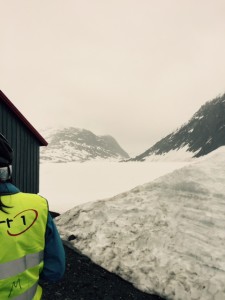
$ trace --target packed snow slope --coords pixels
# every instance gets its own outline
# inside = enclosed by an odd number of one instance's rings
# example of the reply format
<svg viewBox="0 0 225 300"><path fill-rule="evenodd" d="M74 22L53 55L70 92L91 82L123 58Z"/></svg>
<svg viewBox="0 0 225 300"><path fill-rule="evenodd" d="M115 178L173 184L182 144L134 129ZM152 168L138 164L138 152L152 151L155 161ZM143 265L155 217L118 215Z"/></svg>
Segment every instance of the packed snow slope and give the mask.
<svg viewBox="0 0 225 300"><path fill-rule="evenodd" d="M145 160L154 161L160 161L164 160L171 161L179 161L189 160L193 157L199 157L207 154L221 146L225 145L225 93L224 95L207 102L196 112L190 120L175 131L171 133L159 141L145 152L130 160L141 161Z"/></svg>
<svg viewBox="0 0 225 300"><path fill-rule="evenodd" d="M56 220L62 239L75 249L77 249L88 256L95 262L110 271L133 283L139 289L149 293L158 294L167 299L180 300L225 300L225 294L225 196L225 148L223 147L203 159L175 171L151 182L140 186L109 199L85 204L72 209L60 216Z"/></svg>

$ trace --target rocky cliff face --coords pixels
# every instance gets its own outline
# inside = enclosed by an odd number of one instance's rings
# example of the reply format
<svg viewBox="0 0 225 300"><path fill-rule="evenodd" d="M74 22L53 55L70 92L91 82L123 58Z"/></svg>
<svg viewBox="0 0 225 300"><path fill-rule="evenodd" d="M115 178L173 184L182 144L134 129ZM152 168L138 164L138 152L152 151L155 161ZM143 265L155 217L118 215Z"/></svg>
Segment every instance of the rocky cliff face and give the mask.
<svg viewBox="0 0 225 300"><path fill-rule="evenodd" d="M225 93L224 95L208 102L200 108L188 122L175 131L166 136L146 151L132 159L136 161L170 159L176 160L202 156L207 154L225 144Z"/></svg>

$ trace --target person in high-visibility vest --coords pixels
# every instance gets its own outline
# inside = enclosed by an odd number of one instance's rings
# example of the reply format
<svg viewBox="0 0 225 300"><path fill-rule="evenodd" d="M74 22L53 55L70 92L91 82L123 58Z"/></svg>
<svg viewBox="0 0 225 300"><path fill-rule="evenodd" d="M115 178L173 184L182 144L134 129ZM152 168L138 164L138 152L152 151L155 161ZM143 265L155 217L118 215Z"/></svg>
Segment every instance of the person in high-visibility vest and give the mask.
<svg viewBox="0 0 225 300"><path fill-rule="evenodd" d="M0 299L3 300L13 299L18 300L40 300L42 296L42 288L38 285L39 279L54 282L62 278L65 271L65 252L57 229L49 213L47 201L39 195L20 192L18 188L11 183L13 152L8 142L3 135L0 134L0 239L1 243L0 250Z"/></svg>

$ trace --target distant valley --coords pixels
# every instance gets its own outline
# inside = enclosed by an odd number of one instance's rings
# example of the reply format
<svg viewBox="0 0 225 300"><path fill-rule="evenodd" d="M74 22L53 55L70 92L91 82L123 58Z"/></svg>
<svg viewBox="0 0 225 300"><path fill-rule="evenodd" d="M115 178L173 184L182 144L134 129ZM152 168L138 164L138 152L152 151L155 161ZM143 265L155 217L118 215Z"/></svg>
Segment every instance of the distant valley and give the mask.
<svg viewBox="0 0 225 300"><path fill-rule="evenodd" d="M177 129L160 140L148 149L136 157L130 158L126 152L111 135L99 136L88 130L71 127L60 129L55 129L45 133L45 137L49 144L47 147L41 149L41 162L82 162L94 160L106 161L186 161L203 156L215 150L221 146L225 145L225 94L205 103L193 116L190 120Z"/></svg>

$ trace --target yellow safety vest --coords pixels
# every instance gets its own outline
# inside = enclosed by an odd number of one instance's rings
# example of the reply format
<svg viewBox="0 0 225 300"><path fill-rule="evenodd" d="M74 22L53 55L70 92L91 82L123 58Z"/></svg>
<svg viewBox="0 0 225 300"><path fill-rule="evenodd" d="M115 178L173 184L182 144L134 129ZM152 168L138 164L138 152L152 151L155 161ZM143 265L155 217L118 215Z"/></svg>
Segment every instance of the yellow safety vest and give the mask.
<svg viewBox="0 0 225 300"><path fill-rule="evenodd" d="M1 199L4 204L13 208L6 209L8 214L0 211L0 300L6 300L10 299L17 300L41 300L42 290L40 286L38 286L39 275L43 268L43 258L45 243L45 235L48 212L48 208L47 201L43 198L34 194L20 193L22 192L13 195L1 196Z"/></svg>

